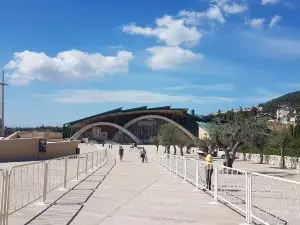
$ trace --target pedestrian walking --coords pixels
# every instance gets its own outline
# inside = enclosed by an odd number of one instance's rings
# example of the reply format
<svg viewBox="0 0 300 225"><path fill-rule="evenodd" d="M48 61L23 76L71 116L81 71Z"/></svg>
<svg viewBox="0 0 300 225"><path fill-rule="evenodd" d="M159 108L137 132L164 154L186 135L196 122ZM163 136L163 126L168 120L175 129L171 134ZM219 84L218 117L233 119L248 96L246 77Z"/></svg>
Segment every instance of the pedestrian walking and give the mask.
<svg viewBox="0 0 300 225"><path fill-rule="evenodd" d="M204 156L203 158L206 163L205 167L206 175L206 181L207 189L211 191L211 182L213 171L213 158L211 154L207 148L202 152L204 152Z"/></svg>
<svg viewBox="0 0 300 225"><path fill-rule="evenodd" d="M121 162L123 159L124 154L124 150L121 145L119 148L119 157Z"/></svg>
<svg viewBox="0 0 300 225"><path fill-rule="evenodd" d="M142 163L144 163L147 156L146 155L146 151L144 147L143 148L140 153L140 157L142 158Z"/></svg>

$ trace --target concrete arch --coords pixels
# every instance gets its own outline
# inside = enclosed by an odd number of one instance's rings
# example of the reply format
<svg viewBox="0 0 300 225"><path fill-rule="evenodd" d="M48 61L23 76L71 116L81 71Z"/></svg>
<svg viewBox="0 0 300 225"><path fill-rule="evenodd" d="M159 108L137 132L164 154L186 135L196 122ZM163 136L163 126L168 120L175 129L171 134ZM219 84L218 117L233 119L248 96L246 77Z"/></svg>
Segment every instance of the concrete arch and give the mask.
<svg viewBox="0 0 300 225"><path fill-rule="evenodd" d="M73 135L70 139L73 140L77 140L84 132L93 127L98 126L111 126L116 128L128 135L131 138L138 144L140 143L140 140L133 134L124 128L116 124L108 122L95 122L97 123L90 124L82 128Z"/></svg>
<svg viewBox="0 0 300 225"><path fill-rule="evenodd" d="M126 130L127 130L127 128L136 122L141 120L148 119L160 119L168 122L174 125L180 129L182 131L189 137L193 140L195 140L196 137L190 132L186 129L174 121L166 117L161 116L157 115L145 115L147 116L142 116L132 120L127 123L122 127ZM122 131L123 130L119 130L114 136L112 139L112 140L116 140L121 135Z"/></svg>

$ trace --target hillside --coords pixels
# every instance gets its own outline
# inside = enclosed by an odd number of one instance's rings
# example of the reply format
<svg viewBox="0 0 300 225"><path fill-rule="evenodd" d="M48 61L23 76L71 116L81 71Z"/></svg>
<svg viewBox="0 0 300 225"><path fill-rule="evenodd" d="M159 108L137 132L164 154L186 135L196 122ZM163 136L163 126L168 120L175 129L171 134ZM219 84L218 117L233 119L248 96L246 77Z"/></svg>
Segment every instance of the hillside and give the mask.
<svg viewBox="0 0 300 225"><path fill-rule="evenodd" d="M263 107L264 112L271 113L275 113L279 106L284 106L282 105L288 106L293 108L300 107L300 91L296 91L282 96L278 98L274 99L263 104L261 104L259 105Z"/></svg>

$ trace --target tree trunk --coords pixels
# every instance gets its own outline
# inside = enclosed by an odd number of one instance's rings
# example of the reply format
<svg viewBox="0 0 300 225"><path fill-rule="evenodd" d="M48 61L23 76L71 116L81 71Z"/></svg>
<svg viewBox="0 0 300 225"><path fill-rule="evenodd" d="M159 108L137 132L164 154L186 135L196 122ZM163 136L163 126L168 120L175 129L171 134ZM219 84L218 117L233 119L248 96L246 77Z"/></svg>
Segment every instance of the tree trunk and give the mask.
<svg viewBox="0 0 300 225"><path fill-rule="evenodd" d="M263 164L263 149L260 149L260 162L258 163Z"/></svg>
<svg viewBox="0 0 300 225"><path fill-rule="evenodd" d="M246 161L246 153L244 151L243 156L243 161Z"/></svg>
<svg viewBox="0 0 300 225"><path fill-rule="evenodd" d="M281 148L281 163L280 168L283 169L285 168L285 159L284 148Z"/></svg>
<svg viewBox="0 0 300 225"><path fill-rule="evenodd" d="M167 146L167 154L170 154L170 146Z"/></svg>
<svg viewBox="0 0 300 225"><path fill-rule="evenodd" d="M177 153L177 149L175 145L173 145L174 149L174 155L178 154Z"/></svg>
<svg viewBox="0 0 300 225"><path fill-rule="evenodd" d="M180 149L181 156L183 156L184 155L182 146Z"/></svg>
<svg viewBox="0 0 300 225"><path fill-rule="evenodd" d="M190 154L190 147L187 147L186 152L186 154Z"/></svg>
<svg viewBox="0 0 300 225"><path fill-rule="evenodd" d="M159 146L156 146L157 150L158 153Z"/></svg>

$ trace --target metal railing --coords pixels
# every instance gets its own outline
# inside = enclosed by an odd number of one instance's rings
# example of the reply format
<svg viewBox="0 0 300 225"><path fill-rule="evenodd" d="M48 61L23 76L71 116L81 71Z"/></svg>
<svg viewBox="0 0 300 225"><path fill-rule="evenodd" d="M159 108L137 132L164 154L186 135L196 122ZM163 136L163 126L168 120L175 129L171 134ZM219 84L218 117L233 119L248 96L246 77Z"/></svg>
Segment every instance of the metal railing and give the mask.
<svg viewBox="0 0 300 225"><path fill-rule="evenodd" d="M251 193L250 198L251 202L251 206L250 210L253 218L264 224L300 224L300 183L293 181L275 177L257 173L251 173L250 183L251 187Z"/></svg>
<svg viewBox="0 0 300 225"><path fill-rule="evenodd" d="M47 194L57 188L67 189L67 182L72 180L76 181L80 180L79 175L88 175L88 172L100 167L107 161L107 149L76 155L74 155L48 160L13 166L8 171L0 170L0 181L1 189L0 196L1 200L0 209L0 225L8 225L8 216L13 213L21 209L31 203L41 198L42 203L52 204L47 201Z"/></svg>
<svg viewBox="0 0 300 225"><path fill-rule="evenodd" d="M195 159L189 159L181 156L162 154L158 154L151 159L157 162L167 170L174 173L178 176L182 178L184 182L189 182L195 186L196 190L203 189L216 200L230 206L245 216L247 223L251 224L253 219L263 224L300 225L300 182L297 182L257 173L248 173L242 170L227 167L215 164L210 164L211 186L207 185L207 175L208 171L206 162Z"/></svg>

